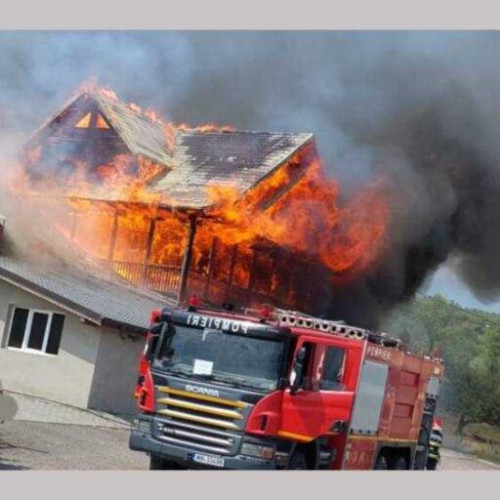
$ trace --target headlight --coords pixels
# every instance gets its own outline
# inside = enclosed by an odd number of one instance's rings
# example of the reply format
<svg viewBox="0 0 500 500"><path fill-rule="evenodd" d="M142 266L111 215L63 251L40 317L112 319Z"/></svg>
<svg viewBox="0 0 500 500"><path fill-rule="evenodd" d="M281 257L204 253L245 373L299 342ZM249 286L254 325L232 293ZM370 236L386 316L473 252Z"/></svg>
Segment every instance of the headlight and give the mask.
<svg viewBox="0 0 500 500"><path fill-rule="evenodd" d="M273 447L258 445L250 443L243 443L241 450L241 453L245 455L251 456L268 460L272 459L274 455L274 449Z"/></svg>

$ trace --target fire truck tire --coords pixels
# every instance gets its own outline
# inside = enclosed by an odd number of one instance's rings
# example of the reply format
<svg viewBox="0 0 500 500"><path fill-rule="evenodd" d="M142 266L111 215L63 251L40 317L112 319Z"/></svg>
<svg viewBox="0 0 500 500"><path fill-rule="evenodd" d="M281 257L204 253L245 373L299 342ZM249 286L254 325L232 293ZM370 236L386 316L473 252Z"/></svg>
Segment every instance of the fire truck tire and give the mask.
<svg viewBox="0 0 500 500"><path fill-rule="evenodd" d="M299 450L296 450L291 457L287 468L290 470L308 470L308 463L307 458L304 452Z"/></svg>
<svg viewBox="0 0 500 500"><path fill-rule="evenodd" d="M388 463L386 457L382 455L379 455L374 466L374 470L388 470Z"/></svg>
<svg viewBox="0 0 500 500"><path fill-rule="evenodd" d="M408 469L408 465L406 459L406 458L401 455L395 455L389 462L389 470L406 470Z"/></svg>

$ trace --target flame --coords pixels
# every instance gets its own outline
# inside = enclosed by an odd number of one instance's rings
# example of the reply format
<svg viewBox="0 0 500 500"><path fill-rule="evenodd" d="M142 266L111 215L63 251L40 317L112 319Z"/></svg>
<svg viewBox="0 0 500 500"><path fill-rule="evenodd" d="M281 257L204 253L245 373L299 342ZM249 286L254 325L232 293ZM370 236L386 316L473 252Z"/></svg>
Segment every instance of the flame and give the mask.
<svg viewBox="0 0 500 500"><path fill-rule="evenodd" d="M242 199L241 194L237 188L212 185L208 188L211 199L216 206L212 214L227 224L220 224L217 230L218 237L227 244L238 244L242 242L251 242L263 237L281 246L286 246L298 251L313 255L335 273L343 273L348 271L361 272L365 270L376 260L384 243L388 224L389 213L388 206L376 185L360 192L344 208L338 205L338 184L325 176L320 160L315 158L305 175L286 193L270 207L264 210L255 209L264 194L282 184L290 181L289 173L285 170L278 173L247 196Z"/></svg>
<svg viewBox="0 0 500 500"><path fill-rule="evenodd" d="M131 110L139 114L142 114L142 110L141 109L138 105L134 103L132 103L128 104L128 106Z"/></svg>
<svg viewBox="0 0 500 500"><path fill-rule="evenodd" d="M285 249L314 259L335 274L354 277L369 270L377 261L385 247L389 221L389 211L383 182L377 181L342 205L339 199L339 185L326 175L324 167L312 148L305 147L248 192L242 192L236 184L209 184L206 189L212 206L199 216L191 263L193 287L208 290L220 298L233 286L235 291L251 289L266 296L284 296L288 304L294 305L300 292L290 275L289 261L273 257L270 252L255 252L256 247ZM129 281L155 289L165 289L179 285L179 270L185 253L188 230L187 216L165 207L170 204L168 193L158 193L149 188L151 181L177 165L163 166L143 157L119 153L111 161L91 169L83 160L72 159L70 168L55 171L34 182L27 167L20 168L16 179L10 184L12 189L33 200L44 198L36 207L65 237L95 259L112 261L114 271ZM193 127L183 123L162 122L152 110L142 111L136 104L130 104L129 108L163 127L168 148L174 153L176 135L180 132L208 133L234 130L234 127L205 124ZM26 154L28 162L35 163L40 159L42 144ZM115 92L100 88L99 92L117 100ZM255 274L256 261L263 272Z"/></svg>

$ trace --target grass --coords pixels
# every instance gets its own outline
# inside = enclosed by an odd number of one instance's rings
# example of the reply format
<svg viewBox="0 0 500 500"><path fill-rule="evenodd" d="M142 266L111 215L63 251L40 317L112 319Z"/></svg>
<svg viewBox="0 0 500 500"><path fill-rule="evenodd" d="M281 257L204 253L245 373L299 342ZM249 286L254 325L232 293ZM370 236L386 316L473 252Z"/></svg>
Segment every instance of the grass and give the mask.
<svg viewBox="0 0 500 500"><path fill-rule="evenodd" d="M486 459L499 463L500 463L500 428L484 423L479 424L471 424L465 428L463 442L470 448L471 452L480 457Z"/></svg>
<svg viewBox="0 0 500 500"><path fill-rule="evenodd" d="M496 427L485 423L476 423L470 424L465 427L462 439L458 438L455 433L458 423L458 415L451 413L442 413L443 424L443 428L445 435L445 446L456 448L460 451L473 454L478 457L484 459L500 464L500 427Z"/></svg>

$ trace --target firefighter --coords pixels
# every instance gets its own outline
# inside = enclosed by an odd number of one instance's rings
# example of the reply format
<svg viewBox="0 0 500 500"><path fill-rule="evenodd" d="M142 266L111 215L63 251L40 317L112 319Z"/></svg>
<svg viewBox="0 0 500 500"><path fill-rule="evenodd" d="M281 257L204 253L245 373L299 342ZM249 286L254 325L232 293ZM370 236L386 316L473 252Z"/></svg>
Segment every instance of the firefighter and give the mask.
<svg viewBox="0 0 500 500"><path fill-rule="evenodd" d="M440 461L440 448L442 444L443 440L443 436L442 421L438 418L434 418L432 426L430 439L429 442L429 449L427 458L427 462L426 466L427 470L436 470L438 462Z"/></svg>

